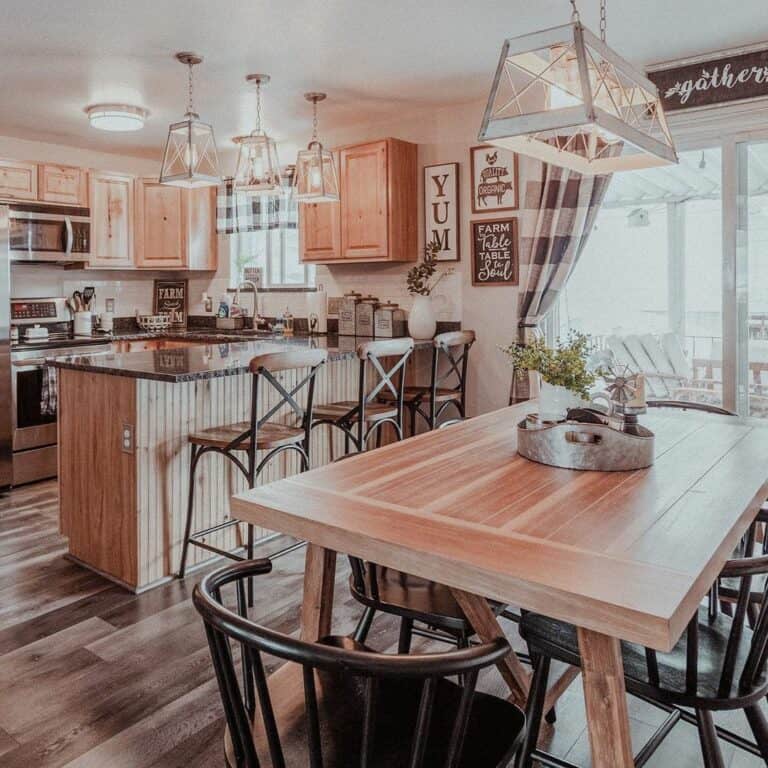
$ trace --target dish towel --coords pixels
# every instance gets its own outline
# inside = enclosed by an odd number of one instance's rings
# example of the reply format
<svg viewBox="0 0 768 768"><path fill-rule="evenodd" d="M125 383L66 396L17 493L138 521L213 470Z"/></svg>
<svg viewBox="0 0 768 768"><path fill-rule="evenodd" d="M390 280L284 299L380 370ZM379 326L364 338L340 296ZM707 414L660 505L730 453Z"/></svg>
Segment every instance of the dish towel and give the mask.
<svg viewBox="0 0 768 768"><path fill-rule="evenodd" d="M57 412L57 369L51 366L45 365L43 368L41 394L41 414L46 415L55 416Z"/></svg>

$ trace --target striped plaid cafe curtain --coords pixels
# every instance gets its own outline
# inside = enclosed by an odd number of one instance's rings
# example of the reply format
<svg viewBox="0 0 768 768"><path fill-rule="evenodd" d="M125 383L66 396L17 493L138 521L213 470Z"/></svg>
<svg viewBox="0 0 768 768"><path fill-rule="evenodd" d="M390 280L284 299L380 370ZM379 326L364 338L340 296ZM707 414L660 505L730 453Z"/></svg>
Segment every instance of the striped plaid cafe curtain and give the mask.
<svg viewBox="0 0 768 768"><path fill-rule="evenodd" d="M540 180L528 181L526 185L524 209L521 213L521 229L520 258L525 277L521 285L518 310L518 343L525 343L532 333L536 333L542 320L553 307L567 283L592 231L598 211L602 203L612 175L585 176L562 167L544 163ZM535 387L526 371L514 371L509 403L521 402L535 395Z"/></svg>
<svg viewBox="0 0 768 768"><path fill-rule="evenodd" d="M296 230L298 218L296 202L291 194L291 177L287 176L285 188L287 191L280 196L249 196L235 191L233 178L227 178L217 189L217 206L216 225L218 234L231 234L283 228Z"/></svg>

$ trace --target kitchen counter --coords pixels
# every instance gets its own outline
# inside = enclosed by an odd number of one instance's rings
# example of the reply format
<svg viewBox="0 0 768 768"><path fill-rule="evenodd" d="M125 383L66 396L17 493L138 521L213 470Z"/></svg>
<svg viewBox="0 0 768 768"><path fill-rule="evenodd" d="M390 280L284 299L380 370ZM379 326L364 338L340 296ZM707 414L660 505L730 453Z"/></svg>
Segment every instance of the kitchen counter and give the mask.
<svg viewBox="0 0 768 768"><path fill-rule="evenodd" d="M134 352L95 352L91 354L58 356L51 359L51 365L58 368L175 383L247 373L249 361L256 355L274 352L287 348L316 348L329 350L329 362L354 358L357 345L366 339L349 336L298 336L287 337L264 333L249 334L248 339L233 341L234 333L196 331L172 332L120 335L119 340L160 339L186 343L182 347ZM431 347L431 340L416 341L417 347Z"/></svg>

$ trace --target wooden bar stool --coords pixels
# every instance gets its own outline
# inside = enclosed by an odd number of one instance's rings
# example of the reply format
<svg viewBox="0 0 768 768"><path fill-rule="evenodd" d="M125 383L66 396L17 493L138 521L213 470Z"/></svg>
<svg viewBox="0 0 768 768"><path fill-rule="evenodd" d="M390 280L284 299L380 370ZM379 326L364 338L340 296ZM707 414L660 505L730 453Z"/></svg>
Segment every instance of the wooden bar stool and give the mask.
<svg viewBox="0 0 768 768"><path fill-rule="evenodd" d="M313 349L270 353L254 357L248 366L252 375L252 393L250 421L204 429L190 434L189 439L191 446L189 491L183 548L178 576L183 579L190 545L239 561L246 559L238 554L214 546L203 539L214 533L238 524L237 520L231 518L206 529L192 532L195 473L201 457L209 452L221 454L234 464L246 478L249 488L254 488L261 472L273 458L290 450L299 454L302 472L309 469L310 426L312 421L315 378L320 366L326 362L328 355L327 350ZM309 368L309 373L289 392L274 375L282 371ZM258 415L259 391L265 383L280 399L262 417ZM297 417L297 427L269 420L287 405ZM248 525L246 557L252 560L254 542L253 525ZM306 389L306 406L302 408L295 398ZM257 464L257 452L267 452Z"/></svg>
<svg viewBox="0 0 768 768"><path fill-rule="evenodd" d="M405 365L414 348L414 342L411 337L366 342L357 346L356 353L360 361L358 396L356 401L343 401L317 406L314 410L314 420L311 425L312 429L325 424L341 429L345 436L345 453L350 453L350 444L354 444L358 452L365 450L369 436L376 432L378 446L381 441L381 430L386 423L393 425L399 440L403 438L402 427L403 403L405 388ZM376 380L369 390L368 372L369 366L373 368ZM390 402L380 402L379 395L386 390L392 398ZM382 358L397 358L395 362L386 370Z"/></svg>
<svg viewBox="0 0 768 768"><path fill-rule="evenodd" d="M430 381L429 385L410 385L405 388L404 405L409 411L411 436L416 433L417 414L421 416L430 430L435 429L439 418L448 407L453 405L463 419L466 414L466 389L469 351L476 338L473 330L440 333L433 340L433 349ZM391 402L393 396L389 391L383 391L378 398L384 402ZM439 370L444 360L449 368L440 374ZM446 381L455 376L452 386L446 386Z"/></svg>

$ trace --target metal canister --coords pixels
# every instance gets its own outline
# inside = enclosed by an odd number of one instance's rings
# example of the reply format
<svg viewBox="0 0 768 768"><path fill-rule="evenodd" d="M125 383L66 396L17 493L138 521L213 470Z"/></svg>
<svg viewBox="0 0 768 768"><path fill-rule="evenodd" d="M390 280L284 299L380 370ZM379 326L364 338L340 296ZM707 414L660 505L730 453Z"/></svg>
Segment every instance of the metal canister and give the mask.
<svg viewBox="0 0 768 768"><path fill-rule="evenodd" d="M350 291L343 296L339 306L339 326L338 333L341 335L347 335L354 336L356 332L355 328L356 314L356 307L362 297L361 294L354 291Z"/></svg>
<svg viewBox="0 0 768 768"><path fill-rule="evenodd" d="M356 307L356 321L355 325L356 331L356 336L365 337L374 337L374 314L379 304L379 298L369 295L360 300Z"/></svg>
<svg viewBox="0 0 768 768"><path fill-rule="evenodd" d="M391 302L386 302L378 307L375 312L374 321L374 335L378 338L394 338L406 336L406 330L407 326L405 312L397 303Z"/></svg>

